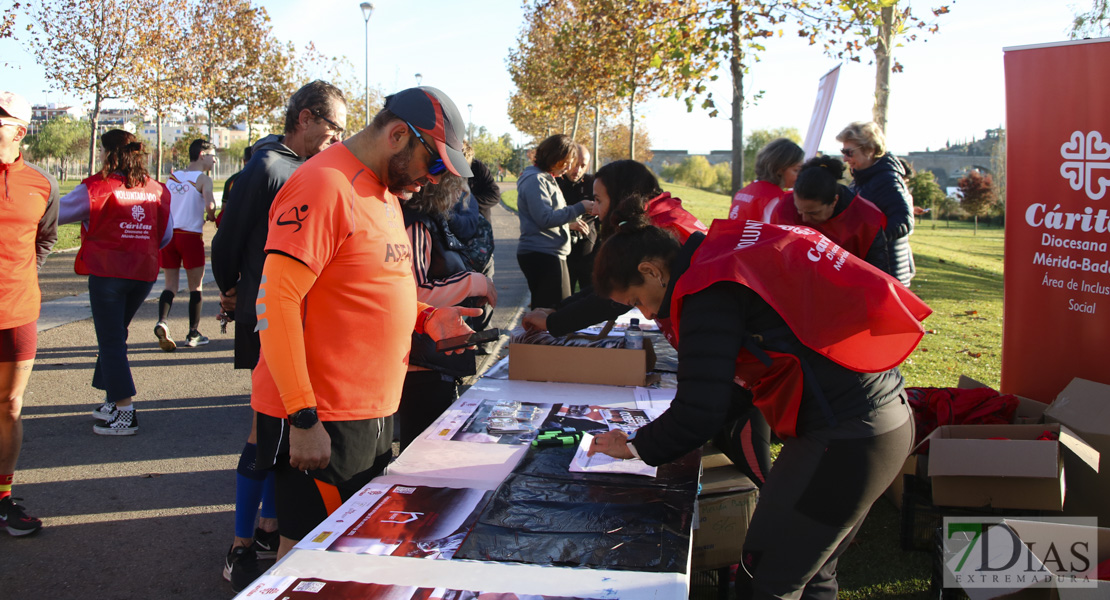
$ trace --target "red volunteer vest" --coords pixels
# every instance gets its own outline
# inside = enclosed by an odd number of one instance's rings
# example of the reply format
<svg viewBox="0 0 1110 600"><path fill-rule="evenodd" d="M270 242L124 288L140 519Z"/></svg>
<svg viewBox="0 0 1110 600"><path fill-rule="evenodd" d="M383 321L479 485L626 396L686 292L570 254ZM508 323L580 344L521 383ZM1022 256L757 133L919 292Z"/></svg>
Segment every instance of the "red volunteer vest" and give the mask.
<svg viewBox="0 0 1110 600"><path fill-rule="evenodd" d="M686 210L682 208L680 199L671 197L669 193L665 193L649 201L644 208L652 224L673 234L684 244L693 233L704 233L709 230L702 222ZM656 322L669 341L672 337L672 326L669 318L657 318Z"/></svg>
<svg viewBox="0 0 1110 600"><path fill-rule="evenodd" d="M96 175L81 182L87 187L90 200L90 215L88 223L82 225L80 249L75 260L75 270L77 274L147 281L156 281L159 269L159 247L169 219L170 209L169 194L164 185L148 177L140 187L126 188L123 179L116 174L106 178Z"/></svg>
<svg viewBox="0 0 1110 600"><path fill-rule="evenodd" d="M733 199L728 218L732 220L753 220L765 222L769 220L768 207L773 203L783 197L785 191L777 185L766 181L757 180L737 192Z"/></svg>
<svg viewBox="0 0 1110 600"><path fill-rule="evenodd" d="M869 201L858 195L853 198L847 208L824 223L817 225L804 224L795 206L793 192L787 192L773 209L770 222L775 224L808 227L816 230L856 257L865 258L877 235L885 228L887 220L883 212Z"/></svg>
<svg viewBox="0 0 1110 600"><path fill-rule="evenodd" d="M705 233L709 229L693 215L682 208L680 199L671 197L669 193L665 192L659 196L648 201L645 206L646 213L651 222L655 226L668 231L675 235L681 243L685 243L692 233L698 232Z"/></svg>
<svg viewBox="0 0 1110 600"><path fill-rule="evenodd" d="M844 367L859 372L881 372L899 365L915 348L925 332L919 323L933 311L893 278L842 249L826 237L807 227L773 225L752 221L716 220L673 291L670 309L676 346L684 298L720 281L735 281L751 289L774 308L804 345ZM735 374L739 382L753 392L754 402L779 436L795 437L804 376L795 355L768 351L773 363L768 367L745 348L737 357Z"/></svg>

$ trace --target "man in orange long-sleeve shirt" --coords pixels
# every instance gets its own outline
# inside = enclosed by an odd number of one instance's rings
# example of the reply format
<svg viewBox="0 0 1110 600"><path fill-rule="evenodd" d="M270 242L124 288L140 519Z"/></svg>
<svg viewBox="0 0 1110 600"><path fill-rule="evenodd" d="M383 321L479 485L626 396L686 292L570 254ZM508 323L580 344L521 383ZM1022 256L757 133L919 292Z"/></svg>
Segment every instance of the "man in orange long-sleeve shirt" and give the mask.
<svg viewBox="0 0 1110 600"><path fill-rule="evenodd" d="M437 89L425 87L405 90L386 98L385 108L358 134L315 155L293 173L271 205L266 260L256 307L262 356L252 378L252 406L258 414L258 468L275 467L281 557L349 497L385 468L391 456L392 419L401 395L413 330L438 340L471 332L460 317L480 315L481 310L454 307L437 309L418 302L412 271L412 252L398 201L448 171L466 178L472 173L462 153L463 121L451 99Z"/></svg>
<svg viewBox="0 0 1110 600"><path fill-rule="evenodd" d="M57 227L59 188L56 180L44 171L23 161L20 148L32 115L31 107L23 98L10 92L0 92L0 524L13 536L29 535L42 527L41 520L29 516L11 498L11 488L22 442L21 412L24 393L33 367L37 342L37 322L41 301L37 274L57 239Z"/></svg>

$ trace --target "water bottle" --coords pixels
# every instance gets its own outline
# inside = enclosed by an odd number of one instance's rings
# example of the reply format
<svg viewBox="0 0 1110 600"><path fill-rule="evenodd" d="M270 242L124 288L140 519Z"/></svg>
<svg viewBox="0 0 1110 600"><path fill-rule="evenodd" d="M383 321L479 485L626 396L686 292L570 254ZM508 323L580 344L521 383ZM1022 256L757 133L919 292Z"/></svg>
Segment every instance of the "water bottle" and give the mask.
<svg viewBox="0 0 1110 600"><path fill-rule="evenodd" d="M631 323L625 333L625 348L630 349L639 350L643 349L643 333L639 326L639 322L638 318L632 318L630 322Z"/></svg>

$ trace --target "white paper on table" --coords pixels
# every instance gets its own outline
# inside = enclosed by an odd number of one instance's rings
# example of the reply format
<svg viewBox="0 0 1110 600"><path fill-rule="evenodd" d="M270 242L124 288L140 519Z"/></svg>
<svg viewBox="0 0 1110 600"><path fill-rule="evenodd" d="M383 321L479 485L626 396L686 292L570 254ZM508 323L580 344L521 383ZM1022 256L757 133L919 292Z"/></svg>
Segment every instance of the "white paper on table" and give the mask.
<svg viewBox="0 0 1110 600"><path fill-rule="evenodd" d="M476 398L472 400L459 400L442 415L432 431L425 438L431 440L451 440L479 405L483 402L483 398Z"/></svg>
<svg viewBox="0 0 1110 600"><path fill-rule="evenodd" d="M635 387L634 394L637 408L647 411L654 411L660 414L668 409L675 396L677 390L674 388L663 389L659 388Z"/></svg>
<svg viewBox="0 0 1110 600"><path fill-rule="evenodd" d="M639 459L616 459L601 453L597 453L592 456L587 456L587 452L593 442L593 436L588 433L583 433L582 440L577 449L569 468L569 472L604 473L620 473L652 477L657 477L657 468L648 465Z"/></svg>

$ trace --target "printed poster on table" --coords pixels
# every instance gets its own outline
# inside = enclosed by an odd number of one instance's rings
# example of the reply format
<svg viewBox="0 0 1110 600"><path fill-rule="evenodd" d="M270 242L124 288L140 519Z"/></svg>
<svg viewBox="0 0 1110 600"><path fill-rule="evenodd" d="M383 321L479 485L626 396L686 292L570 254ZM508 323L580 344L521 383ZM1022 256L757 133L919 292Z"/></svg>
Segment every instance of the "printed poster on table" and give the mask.
<svg viewBox="0 0 1110 600"><path fill-rule="evenodd" d="M1007 102L1006 155L1005 305L1001 390L1049 403L1075 376L1110 384L1105 347L1110 324L1110 109L1110 79L1106 75L1110 59L1110 40L1103 39L1009 48L1004 51Z"/></svg>
<svg viewBox="0 0 1110 600"><path fill-rule="evenodd" d="M474 404L463 405L447 412L428 439L448 439L456 441L521 445L530 443L535 438L536 433L552 410L552 405L539 403L498 400L482 400ZM473 411L463 419L463 414L468 409Z"/></svg>
<svg viewBox="0 0 1110 600"><path fill-rule="evenodd" d="M391 585L350 581L333 581L315 578L280 577L268 575L258 578L242 596L251 600L594 600L586 598L458 590L454 589Z"/></svg>
<svg viewBox="0 0 1110 600"><path fill-rule="evenodd" d="M394 485L380 497L378 501L339 536L333 539L326 548L331 551L361 554L384 555L437 559L450 559L473 525L481 509L486 503L491 492L480 490Z"/></svg>
<svg viewBox="0 0 1110 600"><path fill-rule="evenodd" d="M639 408L607 407L592 405L555 405L550 416L543 424L543 428L564 428L569 427L585 433L600 433L615 429L623 429L627 434L650 422L659 413Z"/></svg>

